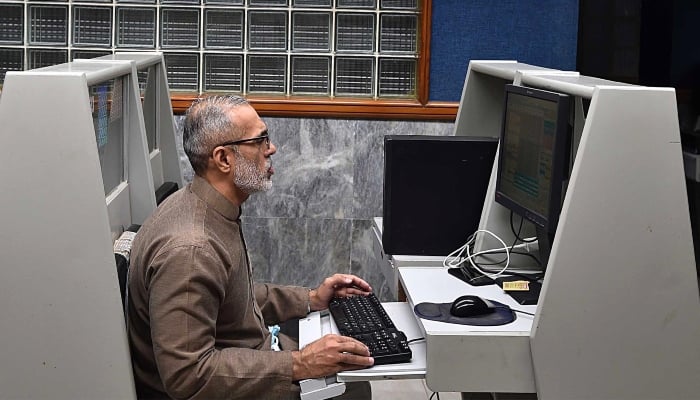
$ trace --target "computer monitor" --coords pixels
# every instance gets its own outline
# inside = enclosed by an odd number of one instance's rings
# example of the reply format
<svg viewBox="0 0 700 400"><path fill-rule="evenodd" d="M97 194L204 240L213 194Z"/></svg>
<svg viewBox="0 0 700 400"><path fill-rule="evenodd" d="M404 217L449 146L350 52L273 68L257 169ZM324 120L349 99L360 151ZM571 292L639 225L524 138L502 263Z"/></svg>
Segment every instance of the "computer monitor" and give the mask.
<svg viewBox="0 0 700 400"><path fill-rule="evenodd" d="M382 244L386 254L444 256L461 247L478 228L496 152L499 138L466 136L387 135L384 139L385 163L384 175Z"/></svg>
<svg viewBox="0 0 700 400"><path fill-rule="evenodd" d="M535 224L539 242L541 258L546 259L546 254L542 254L542 250L548 251L556 230L568 176L571 133L570 118L571 103L569 95L531 88L506 84L495 196L495 201Z"/></svg>
<svg viewBox="0 0 700 400"><path fill-rule="evenodd" d="M124 102L128 97L123 77L117 77L89 86L90 100L92 108L92 116L104 188L105 196L109 196L119 185L126 180L126 171L125 126L124 115L126 107Z"/></svg>

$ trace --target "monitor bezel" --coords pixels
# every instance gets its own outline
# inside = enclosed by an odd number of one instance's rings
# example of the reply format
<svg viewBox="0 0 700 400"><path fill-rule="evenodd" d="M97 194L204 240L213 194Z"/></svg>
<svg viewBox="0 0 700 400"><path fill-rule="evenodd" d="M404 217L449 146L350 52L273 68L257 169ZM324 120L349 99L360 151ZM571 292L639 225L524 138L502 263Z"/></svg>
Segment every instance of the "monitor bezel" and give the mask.
<svg viewBox="0 0 700 400"><path fill-rule="evenodd" d="M536 88L507 84L505 86L498 158L495 197L495 201L534 224L539 228L550 234L554 234L557 226L562 205L565 186L565 181L569 176L568 165L570 148L571 126L570 122L571 98L568 94L554 92ZM508 111L508 100L511 95L529 97L550 102L556 104L557 118L555 131L554 154L552 165L552 177L547 215L542 215L521 204L502 191L502 171L505 155L503 146L505 142L506 126Z"/></svg>

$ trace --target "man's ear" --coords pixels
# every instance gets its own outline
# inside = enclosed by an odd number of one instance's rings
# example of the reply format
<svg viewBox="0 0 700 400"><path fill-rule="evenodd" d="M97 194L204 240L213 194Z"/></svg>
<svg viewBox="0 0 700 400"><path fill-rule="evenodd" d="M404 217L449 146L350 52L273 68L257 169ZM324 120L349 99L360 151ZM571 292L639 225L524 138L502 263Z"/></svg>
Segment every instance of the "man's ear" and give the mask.
<svg viewBox="0 0 700 400"><path fill-rule="evenodd" d="M227 151L224 146L220 146L215 148L212 155L212 159L213 163L217 170L225 174L229 173L233 166L232 162L231 153Z"/></svg>

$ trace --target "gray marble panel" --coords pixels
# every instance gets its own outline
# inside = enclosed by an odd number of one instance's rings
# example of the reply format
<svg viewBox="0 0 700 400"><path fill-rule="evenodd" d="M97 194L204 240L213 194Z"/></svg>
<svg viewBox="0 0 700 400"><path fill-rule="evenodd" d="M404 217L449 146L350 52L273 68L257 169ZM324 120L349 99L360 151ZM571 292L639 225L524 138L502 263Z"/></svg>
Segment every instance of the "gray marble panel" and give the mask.
<svg viewBox="0 0 700 400"><path fill-rule="evenodd" d="M348 273L350 270L351 220L295 218L268 218L246 217L241 220L251 262L256 280L266 282L317 287L324 278L335 273Z"/></svg>
<svg viewBox="0 0 700 400"><path fill-rule="evenodd" d="M277 152L272 158L275 171L273 188L269 192L255 194L243 205L243 226L256 279L262 281L315 287L326 277L338 272L357 274L368 281L383 301L394 300L372 253L371 218L382 215L384 154L383 147L384 136L416 134L437 135L452 135L453 123L431 122L284 118L264 118ZM182 124L185 116L177 115L175 121L178 148L185 183L192 181L193 171L182 149Z"/></svg>
<svg viewBox="0 0 700 400"><path fill-rule="evenodd" d="M352 190L353 132L352 125L338 120L314 119L292 119L266 118L265 120L278 152L271 157L275 171L273 178L273 188L265 195L255 195L250 198L246 214L252 216L324 218L333 218L340 219L349 217L352 209Z"/></svg>
<svg viewBox="0 0 700 400"><path fill-rule="evenodd" d="M182 173L183 179L186 184L192 181L194 173L188 158L184 152L182 140L183 140L183 133L184 115L175 115L174 118L176 145L178 151L180 164Z"/></svg>
<svg viewBox="0 0 700 400"><path fill-rule="evenodd" d="M397 121L359 121L355 142L355 147L353 179L353 203L354 209L353 218L368 219L382 215L383 197L384 153L384 135L422 135L445 136L452 135L454 123L432 122Z"/></svg>
<svg viewBox="0 0 700 400"><path fill-rule="evenodd" d="M367 281L372 287L374 292L381 301L396 301L396 299L392 294L385 278L379 268L379 261L374 256L372 249L375 236L372 230L372 222L369 220L353 220L352 234L351 265L350 269L351 273L356 275Z"/></svg>

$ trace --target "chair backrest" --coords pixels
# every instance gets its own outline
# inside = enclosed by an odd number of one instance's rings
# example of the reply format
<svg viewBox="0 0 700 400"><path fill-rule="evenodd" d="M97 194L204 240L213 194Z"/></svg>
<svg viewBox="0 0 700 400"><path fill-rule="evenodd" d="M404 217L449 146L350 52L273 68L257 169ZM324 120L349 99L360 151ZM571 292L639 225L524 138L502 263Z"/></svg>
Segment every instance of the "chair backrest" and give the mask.
<svg viewBox="0 0 700 400"><path fill-rule="evenodd" d="M128 300L128 276L131 246L138 230L140 225L133 224L114 242L114 250L117 273L123 309L126 317L126 311Z"/></svg>

